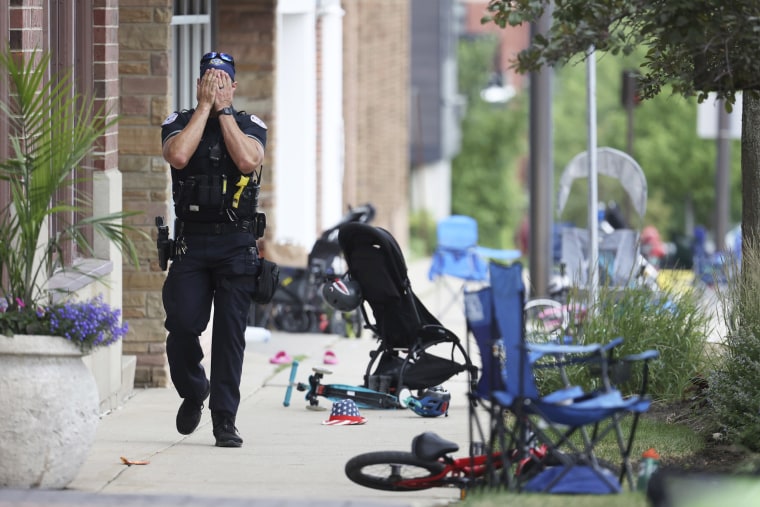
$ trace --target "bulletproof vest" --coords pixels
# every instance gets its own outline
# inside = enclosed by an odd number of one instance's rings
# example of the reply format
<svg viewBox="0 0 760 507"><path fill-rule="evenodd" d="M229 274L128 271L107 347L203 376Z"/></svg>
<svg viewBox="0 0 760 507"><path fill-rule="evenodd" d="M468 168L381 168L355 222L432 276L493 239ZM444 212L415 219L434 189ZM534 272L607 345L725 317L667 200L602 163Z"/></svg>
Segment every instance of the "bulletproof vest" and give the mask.
<svg viewBox="0 0 760 507"><path fill-rule="evenodd" d="M192 222L226 222L241 219L252 219L257 211L259 191L259 182L255 174L248 176L242 175L228 154L219 125L218 120L210 118L198 147L186 167L181 170L172 169L173 193L176 215L180 220Z"/></svg>

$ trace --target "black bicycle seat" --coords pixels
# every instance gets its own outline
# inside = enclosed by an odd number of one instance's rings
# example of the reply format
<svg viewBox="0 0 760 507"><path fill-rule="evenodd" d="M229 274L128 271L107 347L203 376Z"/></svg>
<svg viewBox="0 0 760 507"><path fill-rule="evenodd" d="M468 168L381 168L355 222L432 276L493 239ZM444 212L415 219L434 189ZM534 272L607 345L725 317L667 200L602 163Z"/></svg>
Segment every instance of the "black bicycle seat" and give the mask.
<svg viewBox="0 0 760 507"><path fill-rule="evenodd" d="M429 461L435 461L444 456L458 451L460 447L456 443L444 439L433 432L425 432L414 437L412 444L412 453L422 460Z"/></svg>

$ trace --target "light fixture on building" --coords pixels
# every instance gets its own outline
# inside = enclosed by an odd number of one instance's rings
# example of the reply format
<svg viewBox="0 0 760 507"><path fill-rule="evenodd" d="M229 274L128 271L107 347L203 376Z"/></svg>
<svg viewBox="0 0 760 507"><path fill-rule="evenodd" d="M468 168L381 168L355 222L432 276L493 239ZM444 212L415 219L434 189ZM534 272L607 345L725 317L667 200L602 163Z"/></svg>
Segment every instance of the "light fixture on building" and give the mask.
<svg viewBox="0 0 760 507"><path fill-rule="evenodd" d="M516 95L516 90L512 85L508 83L504 86L503 81L502 74L498 72L493 72L486 87L480 93L481 98L486 102L492 104L505 104Z"/></svg>

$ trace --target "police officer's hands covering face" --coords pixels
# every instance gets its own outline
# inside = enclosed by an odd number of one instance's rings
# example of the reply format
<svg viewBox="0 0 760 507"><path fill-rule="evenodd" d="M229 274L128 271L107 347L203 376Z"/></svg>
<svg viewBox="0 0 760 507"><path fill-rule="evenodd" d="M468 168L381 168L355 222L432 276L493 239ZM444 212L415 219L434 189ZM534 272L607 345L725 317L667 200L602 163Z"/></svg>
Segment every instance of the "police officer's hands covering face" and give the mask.
<svg viewBox="0 0 760 507"><path fill-rule="evenodd" d="M228 73L221 69L209 68L197 80L197 93L198 105L196 111L182 131L166 140L163 145L163 157L175 170L181 170L186 167L198 146L209 117L216 117L221 110L232 106L236 84ZM263 144L242 132L233 117L228 115L226 120L220 122L226 150L241 174L250 174L263 162L264 154Z"/></svg>
<svg viewBox="0 0 760 507"><path fill-rule="evenodd" d="M217 71L213 69L207 69L198 82L197 90L198 108L200 109L206 107L213 112L216 100L216 94L219 86L216 75Z"/></svg>
<svg viewBox="0 0 760 507"><path fill-rule="evenodd" d="M216 69L208 69L199 81L197 95L199 106L209 106L210 111L217 111L225 107L231 107L236 85L226 72Z"/></svg>
<svg viewBox="0 0 760 507"><path fill-rule="evenodd" d="M226 72L219 70L215 70L217 87L215 101L214 110L219 110L225 107L231 107L235 88L235 84Z"/></svg>

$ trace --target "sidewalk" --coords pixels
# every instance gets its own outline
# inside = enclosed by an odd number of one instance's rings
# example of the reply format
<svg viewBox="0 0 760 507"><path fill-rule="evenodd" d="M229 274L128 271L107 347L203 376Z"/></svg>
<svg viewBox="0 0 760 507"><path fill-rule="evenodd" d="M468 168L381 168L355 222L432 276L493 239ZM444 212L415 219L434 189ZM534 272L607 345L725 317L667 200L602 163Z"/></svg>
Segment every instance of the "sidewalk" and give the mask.
<svg viewBox="0 0 760 507"><path fill-rule="evenodd" d="M324 411L307 410L303 392L294 391L290 407L282 406L291 367L275 366L267 361L280 349L301 360L296 380L305 383L313 367L324 367L322 359L326 349L334 351L340 363L329 367L334 373L325 377L324 383L359 384L376 342L366 330L360 339L347 339L335 335L274 333L269 341L248 342L246 353L237 425L245 443L241 449L215 448L209 412L205 409L200 426L193 435L183 436L175 430L175 416L180 400L173 388L140 389L120 408L102 418L91 454L67 492L0 490L0 506L28 507L37 505L166 506L370 506L396 506L429 507L447 505L458 499L459 490L438 488L420 492L400 493L379 491L358 486L347 479L343 468L349 457L366 452L384 450L409 450L412 438L423 431L433 431L460 444L460 454L467 452L469 441L465 375L461 373L444 384L453 393L449 417L423 418L408 410L360 410L368 423L360 426L327 426L320 424L329 417L330 400L319 398ZM413 287L423 301L430 296L426 278L428 260L409 264ZM148 460L150 464L127 466L120 462L122 456L132 460ZM459 329L451 329L463 338ZM465 322L455 316L454 322Z"/></svg>

